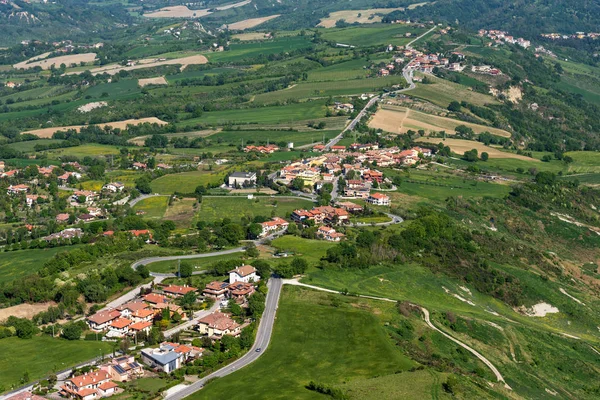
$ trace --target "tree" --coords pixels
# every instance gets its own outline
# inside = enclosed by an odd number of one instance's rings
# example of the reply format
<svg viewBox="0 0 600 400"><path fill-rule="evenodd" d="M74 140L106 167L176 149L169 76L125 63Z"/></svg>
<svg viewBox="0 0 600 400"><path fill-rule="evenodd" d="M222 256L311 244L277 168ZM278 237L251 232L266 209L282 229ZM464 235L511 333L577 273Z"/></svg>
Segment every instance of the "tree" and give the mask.
<svg viewBox="0 0 600 400"><path fill-rule="evenodd" d="M195 292L187 292L179 301L179 305L185 309L190 310L192 309L197 300L197 296Z"/></svg>
<svg viewBox="0 0 600 400"><path fill-rule="evenodd" d="M450 111L454 112L458 112L461 110L461 106L459 102L457 101L453 101L448 105L447 109Z"/></svg>
<svg viewBox="0 0 600 400"><path fill-rule="evenodd" d="M262 233L262 225L259 223L251 223L248 227L248 239L258 239Z"/></svg>
<svg viewBox="0 0 600 400"><path fill-rule="evenodd" d="M308 268L308 264L306 260L302 258L294 258L291 263L290 265L294 275L301 274L303 274L306 270Z"/></svg>
<svg viewBox="0 0 600 400"><path fill-rule="evenodd" d="M236 303L234 299L230 299L228 303L228 307L233 316L240 316L243 314L243 310L240 305Z"/></svg>
<svg viewBox="0 0 600 400"><path fill-rule="evenodd" d="M489 154L486 152L482 152L480 157L482 161L487 161L489 158Z"/></svg>
<svg viewBox="0 0 600 400"><path fill-rule="evenodd" d="M552 185L556 182L556 176L553 172L543 171L536 174L535 178L535 182L539 185L551 186Z"/></svg>
<svg viewBox="0 0 600 400"><path fill-rule="evenodd" d="M298 177L293 179L290 185L291 188L295 190L303 190L305 186L304 180L301 178Z"/></svg>
<svg viewBox="0 0 600 400"><path fill-rule="evenodd" d="M256 258L259 256L259 252L256 246L253 242L250 242L246 247L245 253L247 257L252 258Z"/></svg>
<svg viewBox="0 0 600 400"><path fill-rule="evenodd" d="M463 156L464 160L471 162L477 161L478 159L478 151L475 149L471 149L473 150L466 151Z"/></svg>
<svg viewBox="0 0 600 400"><path fill-rule="evenodd" d="M179 277L184 278L192 276L193 268L194 267L190 264L192 263L185 262L180 264L179 271Z"/></svg>
<svg viewBox="0 0 600 400"><path fill-rule="evenodd" d="M145 194L149 194L153 191L152 190L150 183L151 181L149 177L145 175L135 181L136 189L140 191L141 193Z"/></svg>
<svg viewBox="0 0 600 400"><path fill-rule="evenodd" d="M64 326L62 330L62 337L68 340L79 340L81 337L83 331L81 327L78 323L69 323Z"/></svg>

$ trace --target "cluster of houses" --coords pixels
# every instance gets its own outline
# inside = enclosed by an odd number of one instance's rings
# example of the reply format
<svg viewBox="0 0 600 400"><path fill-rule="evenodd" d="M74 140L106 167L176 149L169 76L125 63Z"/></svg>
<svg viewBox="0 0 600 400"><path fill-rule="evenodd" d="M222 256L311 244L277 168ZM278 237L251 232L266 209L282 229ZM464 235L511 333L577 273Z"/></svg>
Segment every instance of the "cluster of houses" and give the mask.
<svg viewBox="0 0 600 400"><path fill-rule="evenodd" d="M497 30L490 30L480 29L478 32L478 36L482 37L486 37L494 41L490 45L493 43L497 44L501 44L505 43L514 44L518 45L524 48L527 48L531 46L531 42L522 38L515 38L505 31Z"/></svg>
<svg viewBox="0 0 600 400"><path fill-rule="evenodd" d="M600 37L600 33L594 32L577 32L573 34L548 33L546 34L541 34L542 37L553 40L557 40L578 39L583 39L588 38L595 39Z"/></svg>
<svg viewBox="0 0 600 400"><path fill-rule="evenodd" d="M176 305L174 301L178 298L188 293L197 291L197 289L189 286L172 285L168 285L159 288L152 292L145 295L138 299L115 308L102 310L87 318L87 322L91 330L98 332L106 332L106 337L117 337L134 336L140 333L149 333L153 325L154 318L168 309L171 316L177 313L184 319L186 314L180 306Z"/></svg>
<svg viewBox="0 0 600 400"><path fill-rule="evenodd" d="M502 75L502 71L497 68L493 67L489 65L481 65L477 66L473 65L470 70L475 73L487 74L488 75L497 76Z"/></svg>
<svg viewBox="0 0 600 400"><path fill-rule="evenodd" d="M268 144L266 145L261 145L257 146L253 145L248 145L244 147L244 152L248 153L251 152L258 152L264 154L271 154L281 149L277 146L272 144Z"/></svg>

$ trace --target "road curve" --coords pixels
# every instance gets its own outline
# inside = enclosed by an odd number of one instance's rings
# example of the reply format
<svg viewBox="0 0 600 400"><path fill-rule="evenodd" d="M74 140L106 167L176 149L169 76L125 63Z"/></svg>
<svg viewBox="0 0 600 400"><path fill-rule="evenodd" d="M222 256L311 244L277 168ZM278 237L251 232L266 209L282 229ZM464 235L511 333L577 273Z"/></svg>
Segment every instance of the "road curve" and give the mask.
<svg viewBox="0 0 600 400"><path fill-rule="evenodd" d="M469 351L485 364L494 374L498 382L504 383L504 387L511 390L510 386L505 381L498 369L486 358L474 349L436 327L432 323L430 319L429 312L426 308L416 305L424 315L424 320L428 326L441 334L455 343ZM286 284L305 287L326 292L342 294L341 292L312 285L301 283L296 279L285 279L282 284ZM398 301L387 298L363 295L355 295L359 297L396 303Z"/></svg>
<svg viewBox="0 0 600 400"><path fill-rule="evenodd" d="M248 365L260 357L268 347L272 333L276 313L283 282L280 278L271 278L268 283L269 290L267 294L265 310L260 321L254 344L246 354L232 363L218 370L195 382L179 391L174 393L166 398L166 400L180 400L192 394L201 389L209 380L226 376ZM255 350L262 349L258 352Z"/></svg>

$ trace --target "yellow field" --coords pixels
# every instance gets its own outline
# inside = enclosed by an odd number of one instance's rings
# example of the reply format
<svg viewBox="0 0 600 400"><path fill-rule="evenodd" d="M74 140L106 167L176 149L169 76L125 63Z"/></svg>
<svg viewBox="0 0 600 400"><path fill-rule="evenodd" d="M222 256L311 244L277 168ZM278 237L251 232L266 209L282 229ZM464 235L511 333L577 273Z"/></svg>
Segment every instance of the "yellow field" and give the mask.
<svg viewBox="0 0 600 400"><path fill-rule="evenodd" d="M252 28L257 26L263 23L278 17L281 15L278 14L265 17L248 19L231 24L227 25L230 30L243 30Z"/></svg>
<svg viewBox="0 0 600 400"><path fill-rule="evenodd" d="M98 127L102 128L106 126L110 126L114 128L125 129L129 125L137 125L145 123L157 124L161 125L165 125L168 123L155 117L150 117L148 118L136 119L132 119L120 121L111 122L102 124L97 124ZM40 138L51 138L55 132L59 131L64 130L74 129L78 131L86 125L76 125L72 126L67 126L47 128L40 129L23 132L21 134L31 134L39 137Z"/></svg>
<svg viewBox="0 0 600 400"><path fill-rule="evenodd" d="M403 10L403 8L372 8L374 9L354 10L345 10L333 12L329 14L328 18L321 19L320 23L316 26L320 27L329 28L335 27L336 22L339 20L343 20L348 23L359 23L363 24L374 23L378 23L382 21L382 15L374 15L377 14L387 14L397 10Z"/></svg>
<svg viewBox="0 0 600 400"><path fill-rule="evenodd" d="M415 141L436 144L441 142L450 147L452 151L458 154L464 154L464 152L474 149L477 149L478 153L487 152L490 158L508 158L537 162L541 162L540 160L508 152L505 152L493 147L491 147L479 142L461 139L455 139L449 138L445 139L439 138L431 138L427 137L425 138L420 138Z"/></svg>
<svg viewBox="0 0 600 400"><path fill-rule="evenodd" d="M258 32L251 32L247 33L244 33L233 35L232 38L242 40L240 41L244 41L265 40L266 38L264 33Z"/></svg>
<svg viewBox="0 0 600 400"><path fill-rule="evenodd" d="M101 67L91 69L90 72L94 75L105 73L113 76L122 70L128 71L154 67L168 65L181 65L180 71L182 71L189 65L205 64L208 63L208 59L202 55L194 55L180 58L163 60L157 59L146 59L138 60L134 66L122 66L118 64L113 64ZM77 71L68 73L66 75L78 74L82 73L82 71Z"/></svg>
<svg viewBox="0 0 600 400"><path fill-rule="evenodd" d="M144 14L143 16L149 18L197 18L212 14L212 13L209 9L191 10L186 6L175 6L165 7L153 12ZM220 11L243 6L247 4L251 3L251 0L246 0L241 2L214 8L219 11Z"/></svg>
<svg viewBox="0 0 600 400"><path fill-rule="evenodd" d="M95 61L96 57L96 53L85 53L83 54L75 54L56 57L48 59L41 57L44 55L37 56L38 61L31 62L25 61L12 65L16 69L30 69L39 66L45 70L49 70L53 64L57 68L64 63L67 67L74 63L78 65L81 61L86 63Z"/></svg>
<svg viewBox="0 0 600 400"><path fill-rule="evenodd" d="M387 132L401 134L405 133L409 130L424 130L429 133L443 131L450 135L454 135L455 128L460 125L465 125L473 129L474 133L480 133L487 131L495 135L508 138L512 136L509 132L496 128L433 115L403 107L397 106L384 105L381 109L379 109L369 123L369 127L377 129L381 129Z"/></svg>
<svg viewBox="0 0 600 400"><path fill-rule="evenodd" d="M142 79L138 79L138 84L141 88L142 87L149 85L168 85L168 83L163 75L162 77L148 78Z"/></svg>

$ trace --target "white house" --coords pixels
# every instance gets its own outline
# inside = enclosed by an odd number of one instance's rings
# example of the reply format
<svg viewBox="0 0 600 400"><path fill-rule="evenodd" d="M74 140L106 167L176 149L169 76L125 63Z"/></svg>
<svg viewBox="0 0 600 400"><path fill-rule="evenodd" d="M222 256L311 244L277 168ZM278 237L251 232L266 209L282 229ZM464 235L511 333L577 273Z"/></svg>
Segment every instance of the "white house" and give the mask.
<svg viewBox="0 0 600 400"><path fill-rule="evenodd" d="M249 265L243 265L233 270L229 271L229 283L242 282L256 282L261 279L257 274L255 268Z"/></svg>
<svg viewBox="0 0 600 400"><path fill-rule="evenodd" d="M120 182L112 182L105 184L102 188L102 190L106 190L115 193L123 191L124 187L124 185Z"/></svg>
<svg viewBox="0 0 600 400"><path fill-rule="evenodd" d="M257 177L255 172L233 172L228 178L228 184L230 187L241 186L255 186Z"/></svg>
<svg viewBox="0 0 600 400"><path fill-rule="evenodd" d="M159 369L167 373L169 373L183 366L185 362L192 358L198 357L202 355L203 349L196 347L167 342L162 342L159 348L148 348L141 350L142 362L152 368Z"/></svg>
<svg viewBox="0 0 600 400"><path fill-rule="evenodd" d="M386 195L379 193L373 193L366 199L367 203L374 204L372 205L389 206L390 204L390 198Z"/></svg>
<svg viewBox="0 0 600 400"><path fill-rule="evenodd" d="M220 312L216 312L206 316L198 321L198 328L200 333L208 335L210 337L223 337L224 335L237 336L241 330L241 326L228 315Z"/></svg>
<svg viewBox="0 0 600 400"><path fill-rule="evenodd" d="M87 318L88 324L92 330L99 331L106 329L110 323L120 317L121 313L115 309L111 310L100 311L93 315Z"/></svg>
<svg viewBox="0 0 600 400"><path fill-rule="evenodd" d="M272 232L275 232L281 230L287 229L289 223L283 219L278 217L274 217L271 221L268 221L261 223L262 229L261 237L266 236Z"/></svg>

